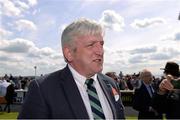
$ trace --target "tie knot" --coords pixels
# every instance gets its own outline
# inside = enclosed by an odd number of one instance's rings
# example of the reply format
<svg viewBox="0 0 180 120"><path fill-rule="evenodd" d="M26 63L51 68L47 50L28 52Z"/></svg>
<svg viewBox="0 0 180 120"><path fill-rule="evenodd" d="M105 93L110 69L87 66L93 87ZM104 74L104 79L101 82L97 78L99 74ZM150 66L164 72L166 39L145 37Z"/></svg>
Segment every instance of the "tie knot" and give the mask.
<svg viewBox="0 0 180 120"><path fill-rule="evenodd" d="M91 77L90 79L86 79L85 83L87 86L91 86L93 83L94 81Z"/></svg>

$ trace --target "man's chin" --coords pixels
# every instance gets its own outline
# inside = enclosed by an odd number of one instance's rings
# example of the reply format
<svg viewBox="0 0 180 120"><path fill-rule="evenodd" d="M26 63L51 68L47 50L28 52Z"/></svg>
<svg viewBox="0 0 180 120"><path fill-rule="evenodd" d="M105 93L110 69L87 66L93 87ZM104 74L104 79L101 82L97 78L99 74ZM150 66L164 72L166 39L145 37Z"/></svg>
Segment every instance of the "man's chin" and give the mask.
<svg viewBox="0 0 180 120"><path fill-rule="evenodd" d="M97 73L101 73L103 69L103 67L102 67L98 69L97 72Z"/></svg>
<svg viewBox="0 0 180 120"><path fill-rule="evenodd" d="M102 72L103 68L103 66L99 64L98 65L92 66L91 65L92 70L96 73Z"/></svg>

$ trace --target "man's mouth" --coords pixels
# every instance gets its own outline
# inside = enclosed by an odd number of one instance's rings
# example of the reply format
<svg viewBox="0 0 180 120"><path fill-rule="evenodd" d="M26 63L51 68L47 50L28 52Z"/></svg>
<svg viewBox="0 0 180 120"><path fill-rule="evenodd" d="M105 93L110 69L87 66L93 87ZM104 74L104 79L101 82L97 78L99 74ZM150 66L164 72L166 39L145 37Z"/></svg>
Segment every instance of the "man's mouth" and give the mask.
<svg viewBox="0 0 180 120"><path fill-rule="evenodd" d="M92 60L95 62L102 62L102 59L94 59L96 60Z"/></svg>

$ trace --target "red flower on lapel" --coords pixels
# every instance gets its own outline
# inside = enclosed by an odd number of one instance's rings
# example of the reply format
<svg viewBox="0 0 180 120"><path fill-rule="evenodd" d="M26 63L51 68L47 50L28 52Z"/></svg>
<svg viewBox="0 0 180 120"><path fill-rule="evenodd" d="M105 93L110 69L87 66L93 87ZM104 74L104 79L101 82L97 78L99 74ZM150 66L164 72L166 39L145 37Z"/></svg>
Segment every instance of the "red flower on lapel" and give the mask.
<svg viewBox="0 0 180 120"><path fill-rule="evenodd" d="M115 88L111 87L113 95L115 99L115 101L118 101L119 99L119 95Z"/></svg>

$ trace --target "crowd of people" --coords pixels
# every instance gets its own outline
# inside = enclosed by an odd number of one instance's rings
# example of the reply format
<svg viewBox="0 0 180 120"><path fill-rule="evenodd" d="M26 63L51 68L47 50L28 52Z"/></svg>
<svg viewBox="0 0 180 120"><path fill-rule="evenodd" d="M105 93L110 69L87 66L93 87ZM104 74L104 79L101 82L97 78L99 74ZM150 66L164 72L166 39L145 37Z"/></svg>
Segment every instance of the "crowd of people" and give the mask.
<svg viewBox="0 0 180 120"><path fill-rule="evenodd" d="M104 74L114 79L118 85L120 90L134 90L139 87L140 83L139 77L140 73L127 74L123 75L122 73L124 72L120 71L121 74L118 75L116 72L108 72ZM5 81L10 84L13 84L15 90L16 89L22 89L27 90L29 85L31 81L35 79L35 76L14 76L11 74L9 75L5 74L4 76L0 77L1 84L3 80L4 81ZM160 77L157 77L153 76L153 87L157 89L157 86L164 76ZM42 77L43 75L39 76L36 77ZM2 91L3 93L3 90Z"/></svg>
<svg viewBox="0 0 180 120"><path fill-rule="evenodd" d="M23 76L14 77L11 73L9 76L6 74L2 77L0 77L0 104L5 103L7 104L5 106L3 110L2 106L0 106L0 111L6 111L7 109L8 114L11 110L11 109L10 105L14 103L12 102L16 102L16 99L15 98L17 95L15 91L15 90L19 90L24 89L22 90L27 90L30 83L34 78L32 77L21 77Z"/></svg>
<svg viewBox="0 0 180 120"><path fill-rule="evenodd" d="M26 77L19 75L21 76L13 76L11 73L10 75L6 74L4 76L0 77L0 80L5 80L10 83L13 84L15 89L27 89L29 84L35 77L33 76L24 76Z"/></svg>
<svg viewBox="0 0 180 120"><path fill-rule="evenodd" d="M115 80L118 85L120 90L134 90L140 87L141 83L140 76L140 72L136 74L137 73L123 75L123 73L121 70L118 76L116 72L110 72L104 73L108 76ZM158 85L161 81L163 78L163 76L159 77L158 76L156 77L152 75L152 84L153 88L157 90L158 89Z"/></svg>
<svg viewBox="0 0 180 120"><path fill-rule="evenodd" d="M150 70L146 69L143 70L138 74L129 75L123 76L122 73L117 76L115 72L109 72L105 74L115 80L121 90L124 89L134 90L133 101L133 109L137 110L139 112L138 117L138 119L163 119L163 114L165 114L166 118L169 119L175 119L180 118L180 108L179 110L180 102L180 74L179 65L174 62L170 61L166 63L165 68L163 68L164 72L163 71L164 75L160 78L155 78L152 74Z"/></svg>

